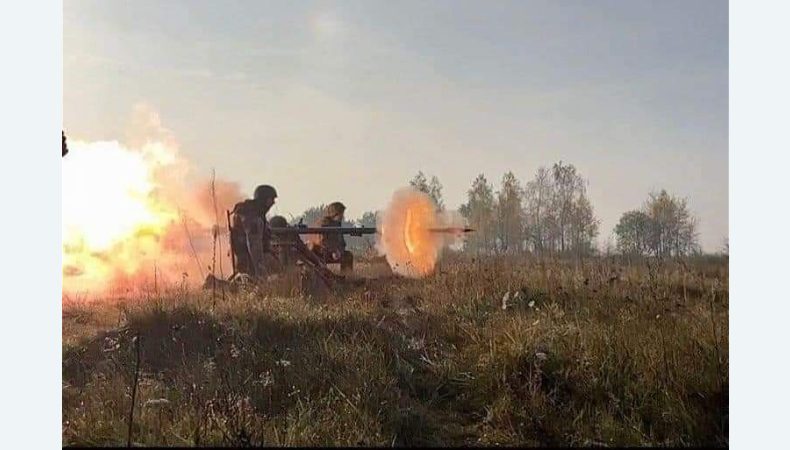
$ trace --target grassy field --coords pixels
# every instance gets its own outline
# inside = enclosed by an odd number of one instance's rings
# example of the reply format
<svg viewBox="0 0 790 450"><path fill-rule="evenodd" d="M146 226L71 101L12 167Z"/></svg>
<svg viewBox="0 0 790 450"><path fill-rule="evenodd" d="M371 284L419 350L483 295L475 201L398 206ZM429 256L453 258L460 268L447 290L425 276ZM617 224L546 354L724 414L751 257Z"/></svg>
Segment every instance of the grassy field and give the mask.
<svg viewBox="0 0 790 450"><path fill-rule="evenodd" d="M122 302L66 303L63 309L63 445L126 445L134 394L131 443L147 445L364 445L387 446L438 445L728 445L728 267L726 259L709 258L683 262L627 261L611 259L576 261L545 261L499 257L482 260L456 257L443 261L436 274L420 281L388 276L351 286L320 300L259 292L214 297L211 292L173 291Z"/></svg>

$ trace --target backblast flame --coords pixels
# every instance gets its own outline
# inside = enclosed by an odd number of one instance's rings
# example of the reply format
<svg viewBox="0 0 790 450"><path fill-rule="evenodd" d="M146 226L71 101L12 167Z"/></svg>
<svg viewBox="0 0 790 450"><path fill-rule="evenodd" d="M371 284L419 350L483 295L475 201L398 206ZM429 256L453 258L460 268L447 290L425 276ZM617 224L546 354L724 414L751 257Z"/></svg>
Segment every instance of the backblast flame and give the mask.
<svg viewBox="0 0 790 450"><path fill-rule="evenodd" d="M105 295L139 289L156 276L161 284L181 281L185 274L192 283L201 282L205 267L218 257L219 268L223 266L224 250L212 245L211 231L216 222L213 199L217 202L217 210L223 211L239 199L238 187L231 183L216 182L213 191L201 185L189 190L182 179L188 167L177 156L177 149L172 142L149 141L138 148L129 148L115 141L87 143L75 141L70 143L70 154L63 159L62 184L62 262L64 296L71 294L88 294Z"/></svg>

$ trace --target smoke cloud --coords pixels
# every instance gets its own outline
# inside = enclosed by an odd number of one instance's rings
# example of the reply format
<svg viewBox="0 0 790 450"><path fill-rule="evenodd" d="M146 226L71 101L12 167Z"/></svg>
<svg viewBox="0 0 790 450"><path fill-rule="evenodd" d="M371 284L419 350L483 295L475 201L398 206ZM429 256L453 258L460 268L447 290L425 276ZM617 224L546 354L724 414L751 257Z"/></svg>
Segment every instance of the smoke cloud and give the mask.
<svg viewBox="0 0 790 450"><path fill-rule="evenodd" d="M187 181L192 173L189 163L180 156L177 142L170 131L163 127L156 112L145 106L137 106L134 112L126 141L82 142L76 139L69 142L70 152L63 160L62 206L63 260L63 295L91 295L108 296L125 294L156 283L160 286L185 282L190 285L201 283L213 264L216 275L229 273L231 264L228 256L225 211L242 198L238 184L205 176L191 182ZM225 234L214 234L221 229Z"/></svg>
<svg viewBox="0 0 790 450"><path fill-rule="evenodd" d="M378 249L386 258L393 271L404 276L415 278L427 276L433 272L444 248L460 243L462 238L459 234L437 232L436 228L453 227L465 227L464 220L457 212L439 211L436 205L429 195L408 186L395 192L389 204L380 217L377 226L379 232Z"/></svg>

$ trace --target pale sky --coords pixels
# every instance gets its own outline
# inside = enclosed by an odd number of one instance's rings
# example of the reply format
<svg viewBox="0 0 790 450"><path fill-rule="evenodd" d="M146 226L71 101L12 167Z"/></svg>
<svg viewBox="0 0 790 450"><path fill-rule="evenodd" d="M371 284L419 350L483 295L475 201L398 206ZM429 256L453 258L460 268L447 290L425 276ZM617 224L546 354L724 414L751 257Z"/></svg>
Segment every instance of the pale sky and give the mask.
<svg viewBox="0 0 790 450"><path fill-rule="evenodd" d="M68 0L64 2L64 127L70 138L84 140L123 139L134 105L144 103L155 109L181 145L181 154L208 177L213 167L220 178L239 182L250 196L255 184L275 184L280 195L274 212L298 214L308 206L342 199L350 218L384 207L395 189L406 184L418 170L440 177L447 206L455 208L463 202L473 179L481 172L497 187L504 172L511 169L523 183L531 179L538 167L562 160L574 164L589 181L589 193L601 226L600 241L607 239L622 212L640 207L649 191L662 188L688 199L698 219L703 249L717 251L728 233L728 6L726 1L389 1L300 2L270 1L109 1Z"/></svg>

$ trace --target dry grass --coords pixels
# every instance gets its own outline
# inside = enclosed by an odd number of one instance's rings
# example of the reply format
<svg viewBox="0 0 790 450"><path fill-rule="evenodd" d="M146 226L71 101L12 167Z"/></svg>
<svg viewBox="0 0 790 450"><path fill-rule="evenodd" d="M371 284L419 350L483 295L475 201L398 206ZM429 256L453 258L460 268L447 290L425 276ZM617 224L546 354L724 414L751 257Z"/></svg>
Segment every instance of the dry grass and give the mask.
<svg viewBox="0 0 790 450"><path fill-rule="evenodd" d="M212 307L211 293L174 292L132 304L64 305L63 392L63 436L65 445L126 445L135 360L134 335L141 334L142 362L133 427L133 442L148 445L532 445L728 445L728 271L726 261L713 259L659 264L598 259L578 262L496 258L480 261L458 257L443 262L437 274L425 280L408 280L390 276L348 288L322 301L262 294L237 294Z"/></svg>

